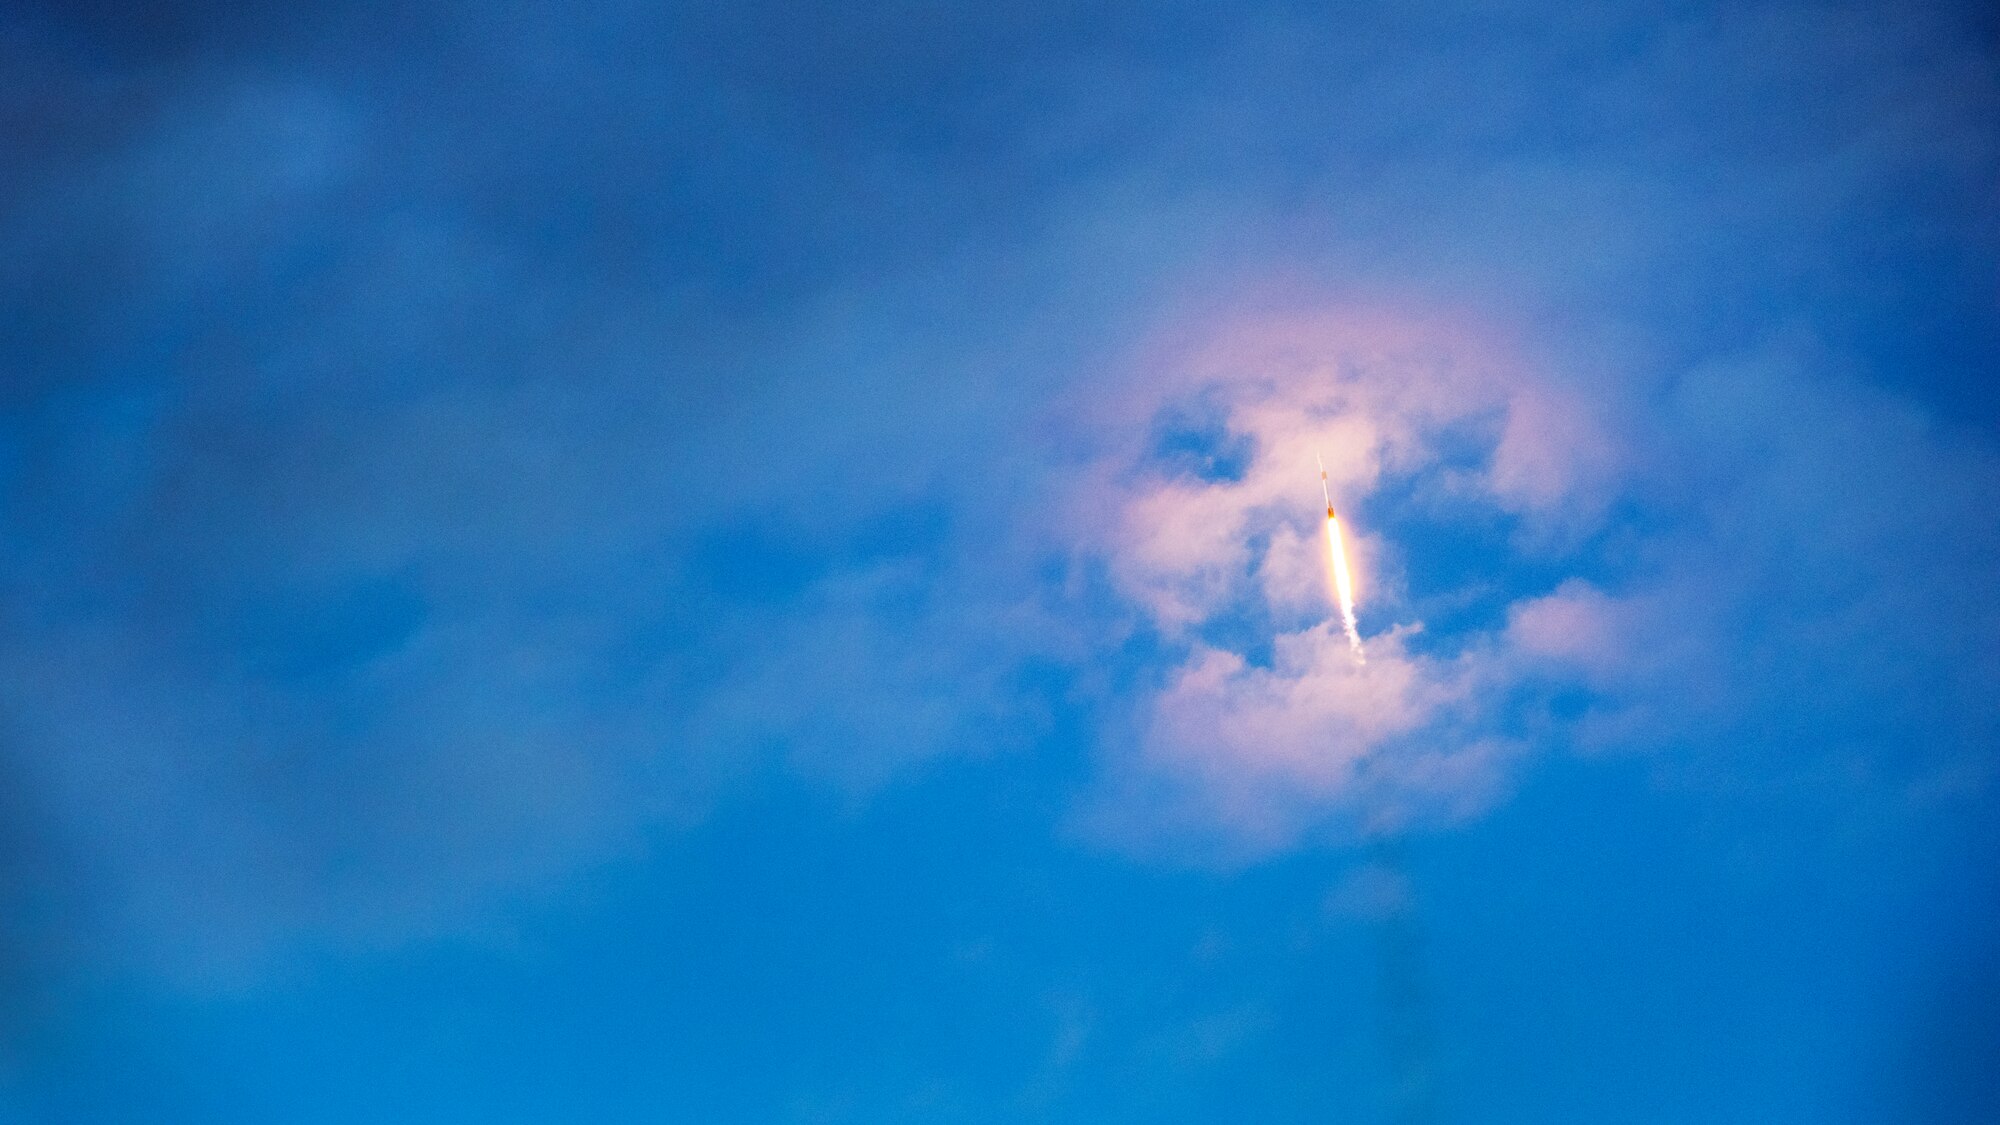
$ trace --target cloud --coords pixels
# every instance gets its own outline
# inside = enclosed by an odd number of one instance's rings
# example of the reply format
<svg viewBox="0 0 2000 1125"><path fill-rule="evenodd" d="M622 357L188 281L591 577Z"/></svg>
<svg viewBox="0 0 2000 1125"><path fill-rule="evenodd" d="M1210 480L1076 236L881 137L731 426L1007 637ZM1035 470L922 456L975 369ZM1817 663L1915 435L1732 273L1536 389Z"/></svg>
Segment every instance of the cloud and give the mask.
<svg viewBox="0 0 2000 1125"><path fill-rule="evenodd" d="M1527 657L1564 663L1601 682L1615 679L1636 657L1624 639L1630 628L1618 619L1630 607L1581 580L1568 580L1547 596L1523 600L1510 607L1507 634L1514 647Z"/></svg>
<svg viewBox="0 0 2000 1125"><path fill-rule="evenodd" d="M939 450L974 450L961 419L939 437L895 414L920 393L934 420L977 405L924 385L929 360L895 320L923 302L832 296L765 331L774 307L719 312L709 296L549 261L539 237L491 227L400 182L395 123L356 93L196 72L168 85L151 117L45 178L9 231L8 292L56 311L10 339L0 445L5 450L0 753L25 790L22 862L8 868L10 902L75 885L22 946L135 964L198 985L256 972L302 947L372 948L470 927L661 827L698 823L725 794L785 767L856 793L949 750L1010 744L990 730L1007 667L980 648L1024 626L953 594L952 562L966 550ZM841 420L857 379L883 395L866 419Z"/></svg>
<svg viewBox="0 0 2000 1125"><path fill-rule="evenodd" d="M1107 439L1107 463L1084 478L1082 507L1104 514L1082 538L1158 648L1123 751L1113 757L1089 822L1116 839L1149 848L1180 834L1236 855L1257 855L1327 831L1364 832L1469 816L1503 795L1532 750L1677 750L1694 769L1778 777L1860 769L1920 794L1970 768L1991 772L1997 666L1986 640L2000 630L2000 613L1982 580L2000 556L2000 532L1972 496L2000 486L2000 463L1989 446L1938 426L1905 401L1827 372L1839 360L1806 344L1695 364L1674 381L1660 422L1633 426L1613 389L1592 394L1572 373L1516 361L1462 329L1435 331L1303 304L1295 317L1224 319L1215 336L1122 386L1125 436ZM1331 622L1311 452L1330 449L1329 479L1377 581L1361 597L1369 660L1355 665ZM1236 451L1230 473L1195 471L1158 420L1186 416L1189 402L1210 404L1209 446ZM1439 525L1484 528L1473 571L1437 547ZM1484 604L1481 614L1428 628L1419 611Z"/></svg>
<svg viewBox="0 0 2000 1125"><path fill-rule="evenodd" d="M1288 845L1329 809L1344 813L1369 831L1400 827L1414 819L1461 815L1485 806L1499 788L1509 749L1495 736L1465 738L1461 729L1475 705L1471 669L1407 654L1396 635L1375 638L1367 665L1356 665L1339 630L1323 625L1277 637L1270 667L1251 666L1237 653L1202 647L1172 673L1169 683L1149 702L1142 739L1146 767L1165 770L1194 789L1197 815L1218 820L1254 850Z"/></svg>
<svg viewBox="0 0 2000 1125"><path fill-rule="evenodd" d="M2000 625L2000 615L1982 577L2000 557L2000 529L1971 498L2000 486L2000 458L1988 443L1935 421L1909 402L1846 376L1838 359L1807 341L1778 341L1758 352L1701 363L1678 380L1632 496L1655 516L1628 545L1637 557L1613 589L1572 583L1518 609L1508 630L1523 651L1567 666L1606 693L1599 742L1656 744L1691 737L1746 748L1786 740L1823 745L1902 786L1976 763L1991 770L1990 735L2000 717L1989 690L1999 669L1987 640Z"/></svg>
<svg viewBox="0 0 2000 1125"><path fill-rule="evenodd" d="M315 22L177 18L168 37L43 12L3 49L36 76L8 97L18 129L0 280L16 319L0 346L2 764L24 791L9 901L60 900L53 931L20 947L89 949L201 979L319 941L374 946L453 929L786 769L852 796L962 754L1025 746L1103 761L1101 816L1134 837L1208 830L1238 853L1279 849L1334 822L1448 821L1498 797L1533 753L1741 737L1959 762L1992 742L1992 446L1876 383L1947 398L1954 369L1986 377L1965 292L1985 292L1994 92L1984 56L1943 12L1402 10L1328 15L1117 9L1079 38L1064 14L900 8L802 24L764 10L565 9L527 4L502 21L425 7L390 29L359 9ZM1317 446L1353 528L1373 660L1357 673L1327 639L1310 455ZM1041 745L1057 711L1080 745Z"/></svg>
<svg viewBox="0 0 2000 1125"><path fill-rule="evenodd" d="M1177 658L1140 704L1132 758L1120 767L1152 780L1123 779L1148 795L1109 802L1160 802L1160 784L1173 794L1163 819L1220 832L1253 853L1283 846L1334 814L1365 831L1469 813L1504 789L1507 763L1520 753L1499 710L1519 662L1502 630L1420 644L1422 622L1381 627L1405 606L1390 582L1370 589L1364 565L1362 601L1374 628L1366 664L1358 664L1331 620L1314 454L1324 457L1331 488L1371 561L1391 552L1368 522L1371 495L1390 488L1437 489L1498 514L1526 511L1586 519L1595 509L1611 442L1589 425L1586 406L1552 406L1555 389L1522 376L1518 363L1464 329L1391 320L1373 311L1307 310L1291 317L1256 314L1132 382L1121 410L1155 441L1110 440L1112 463L1090 477L1082 507L1113 510L1084 548L1101 555L1120 590ZM1218 411L1208 442L1241 450L1239 470L1219 477L1191 474L1160 452L1158 419L1175 417L1189 397ZM1129 808L1096 815L1134 832ZM1575 459L1543 453L1537 442L1577 449Z"/></svg>

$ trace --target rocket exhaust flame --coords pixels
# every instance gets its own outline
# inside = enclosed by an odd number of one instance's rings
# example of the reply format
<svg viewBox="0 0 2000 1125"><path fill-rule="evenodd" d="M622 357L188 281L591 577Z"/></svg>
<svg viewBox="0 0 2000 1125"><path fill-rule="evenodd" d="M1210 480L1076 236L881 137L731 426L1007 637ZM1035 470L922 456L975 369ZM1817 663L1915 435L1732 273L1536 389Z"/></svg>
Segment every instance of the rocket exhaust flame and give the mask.
<svg viewBox="0 0 2000 1125"><path fill-rule="evenodd" d="M1335 582L1346 636L1357 663L1365 663L1365 653L1359 633L1354 604L1353 585L1346 558L1341 526L1337 516L1328 517L1329 543Z"/></svg>
<svg viewBox="0 0 2000 1125"><path fill-rule="evenodd" d="M1348 564L1340 522L1331 502L1326 470L1316 451L1326 508L1328 539L1334 583L1346 636L1357 664L1365 664L1365 652L1358 630L1351 573Z"/></svg>

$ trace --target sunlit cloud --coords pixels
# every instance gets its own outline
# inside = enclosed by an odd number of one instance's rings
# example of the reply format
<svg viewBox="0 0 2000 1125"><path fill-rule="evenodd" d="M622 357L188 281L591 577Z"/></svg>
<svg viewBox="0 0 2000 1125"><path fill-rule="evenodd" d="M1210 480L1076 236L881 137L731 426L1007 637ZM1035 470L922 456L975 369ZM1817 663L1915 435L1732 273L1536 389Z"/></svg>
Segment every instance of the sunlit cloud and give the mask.
<svg viewBox="0 0 2000 1125"><path fill-rule="evenodd" d="M1592 428L1586 404L1568 403L1468 331L1337 312L1245 318L1176 360L1181 366L1135 384L1125 408L1146 436L1123 441L1084 502L1113 510L1105 532L1090 543L1145 623L1159 632L1171 661L1153 692L1140 701L1132 756L1118 766L1178 793L1164 818L1187 817L1254 850L1282 845L1329 818L1366 829L1469 812L1502 790L1514 748L1499 712L1520 663L1505 627L1432 637L1389 582L1369 585L1367 661L1360 661L1341 614L1338 579L1329 582L1329 540L1317 472L1322 457L1334 505L1364 512L1383 485L1446 491L1496 513L1589 513L1583 477L1611 462L1612 441ZM1229 471L1198 473L1162 453L1159 421L1185 415L1195 403L1210 410L1207 430L1168 438L1240 451ZM1357 516L1353 541L1362 558L1401 562L1394 541ZM1108 818L1130 825L1130 808Z"/></svg>

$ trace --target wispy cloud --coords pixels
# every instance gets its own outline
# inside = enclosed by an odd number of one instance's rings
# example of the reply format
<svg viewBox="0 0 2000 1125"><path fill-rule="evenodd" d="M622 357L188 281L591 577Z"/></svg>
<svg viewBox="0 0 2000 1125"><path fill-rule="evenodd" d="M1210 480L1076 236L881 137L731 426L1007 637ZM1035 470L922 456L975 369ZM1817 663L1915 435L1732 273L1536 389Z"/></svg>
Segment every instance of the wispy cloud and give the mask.
<svg viewBox="0 0 2000 1125"><path fill-rule="evenodd" d="M1281 848L1329 820L1460 816L1503 793L1518 762L1556 745L1652 745L1736 736L1849 747L1920 775L1993 744L1992 444L1871 383L1925 383L1943 344L1882 342L1854 325L1948 297L1880 279L1976 275L1995 158L1986 58L1939 12L1464 10L1308 16L1214 8L1162 33L1135 7L1075 40L1047 12L906 10L838 20L761 9L572 11L529 4L496 21L447 8L393 28L340 11L317 29L181 18L150 34L99 34L42 9L2 48L31 75L6 193L0 450L0 682L6 775L21 791L16 898L63 886L62 927L195 976L302 941L393 942L451 927L786 769L855 795L958 754L1025 747L1104 763L1103 816L1140 835L1221 831L1234 851ZM1353 521L1371 663L1356 671L1324 630L1311 463L1316 446ZM1039 743L1059 710L1078 744Z"/></svg>
<svg viewBox="0 0 2000 1125"><path fill-rule="evenodd" d="M1743 359L1702 362L1674 380L1658 423L1633 425L1619 403L1626 391L1512 359L1463 330L1394 329L1335 310L1222 322L1217 337L1122 385L1125 434L1083 484L1085 507L1104 513L1083 540L1160 647L1153 685L1139 697L1129 749L1114 762L1092 822L1129 842L1190 833L1241 854L1281 847L1327 825L1360 832L1475 812L1500 794L1530 750L1738 746L1770 772L1860 768L1922 790L1935 770L1960 776L1969 761L1991 762L1993 656L1983 640L2000 628L2000 609L1979 590L2000 548L2000 525L1977 512L1972 494L2000 487L2000 464L1991 448L1928 421L1908 403L1807 364L1831 362L1824 352L1784 345ZM1363 595L1371 659L1356 665L1330 621L1311 452L1324 448L1336 494L1366 545L1364 570L1393 574ZM1230 472L1206 471L1180 454L1185 435L1163 434L1196 403L1211 411L1199 441L1233 452ZM1439 501L1451 522L1492 529L1472 574L1432 543ZM1422 605L1491 602L1482 624L1426 627ZM1460 593L1425 575L1426 597L1413 598L1406 582L1425 567L1460 575ZM1921 748L1897 731L1928 731Z"/></svg>

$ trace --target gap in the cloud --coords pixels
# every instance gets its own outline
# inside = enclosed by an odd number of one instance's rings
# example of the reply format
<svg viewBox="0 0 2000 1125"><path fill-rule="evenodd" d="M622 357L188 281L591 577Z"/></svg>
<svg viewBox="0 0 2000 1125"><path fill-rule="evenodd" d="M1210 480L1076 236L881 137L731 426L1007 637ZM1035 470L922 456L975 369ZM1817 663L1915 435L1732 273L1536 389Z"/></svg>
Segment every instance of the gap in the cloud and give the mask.
<svg viewBox="0 0 2000 1125"><path fill-rule="evenodd" d="M1384 572L1366 575L1373 589L1360 600L1364 632L1376 632L1398 624L1422 623L1423 628L1409 642L1415 650L1454 651L1467 640L1505 628L1510 607L1523 598L1543 596L1572 578L1608 585L1643 561L1635 557L1632 543L1657 522L1630 500L1620 500L1583 527L1551 531L1544 516L1511 510L1496 503L1483 482L1488 440L1470 430L1442 443L1448 454L1441 466L1427 466L1423 472L1386 475L1355 507L1354 524L1384 547L1377 564Z"/></svg>

